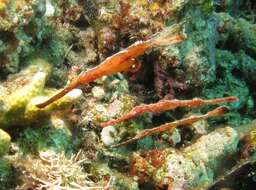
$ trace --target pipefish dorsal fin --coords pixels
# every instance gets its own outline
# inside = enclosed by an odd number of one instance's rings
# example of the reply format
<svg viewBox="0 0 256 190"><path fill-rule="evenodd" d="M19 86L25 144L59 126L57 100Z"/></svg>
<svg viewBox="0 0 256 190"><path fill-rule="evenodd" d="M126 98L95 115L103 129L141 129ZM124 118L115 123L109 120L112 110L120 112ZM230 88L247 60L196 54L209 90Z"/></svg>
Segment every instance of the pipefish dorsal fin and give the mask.
<svg viewBox="0 0 256 190"><path fill-rule="evenodd" d="M183 26L184 22L181 23L172 25L163 29L163 30L153 35L149 41L153 44L151 45L160 46L165 46L170 45L176 43L182 42L186 37L185 33L183 31Z"/></svg>

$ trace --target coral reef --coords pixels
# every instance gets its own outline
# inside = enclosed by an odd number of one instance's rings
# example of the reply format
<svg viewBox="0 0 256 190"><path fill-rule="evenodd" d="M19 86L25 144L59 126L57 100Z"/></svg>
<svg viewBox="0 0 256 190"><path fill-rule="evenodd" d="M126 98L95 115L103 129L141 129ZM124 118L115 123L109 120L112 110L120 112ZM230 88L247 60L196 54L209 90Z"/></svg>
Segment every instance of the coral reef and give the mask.
<svg viewBox="0 0 256 190"><path fill-rule="evenodd" d="M182 0L108 0L18 0L0 0L0 189L132 189L136 190L155 189L200 189L219 190L223 188L255 190L255 120L255 103L256 61L255 4L253 0L200 0L196 1ZM162 43L167 41L166 37L171 37L172 31L167 31L174 24L181 26L182 42L175 44L164 43L153 46L146 44L160 38ZM240 100L230 103L223 102L222 108L214 109L213 104L194 108L205 100L234 96ZM67 94L41 109L36 107L58 93L62 95ZM229 110L224 116L207 119L210 116L222 115L229 105ZM101 128L102 122L111 126ZM169 104L177 109L169 111ZM121 74L117 71L126 71ZM70 90L77 87L81 89Z"/></svg>

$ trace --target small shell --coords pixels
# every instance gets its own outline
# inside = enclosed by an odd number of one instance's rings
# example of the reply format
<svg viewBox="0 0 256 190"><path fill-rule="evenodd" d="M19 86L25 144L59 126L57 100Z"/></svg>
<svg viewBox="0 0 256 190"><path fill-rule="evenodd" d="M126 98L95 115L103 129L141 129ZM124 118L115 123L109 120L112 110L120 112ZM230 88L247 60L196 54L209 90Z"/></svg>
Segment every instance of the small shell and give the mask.
<svg viewBox="0 0 256 190"><path fill-rule="evenodd" d="M49 0L46 0L46 8L45 15L46 17L50 17L54 16L55 10L54 6L53 6Z"/></svg>
<svg viewBox="0 0 256 190"><path fill-rule="evenodd" d="M107 146L110 146L117 142L119 138L117 136L117 130L114 128L116 127L110 126L106 127L104 127L101 133L101 139L103 143Z"/></svg>

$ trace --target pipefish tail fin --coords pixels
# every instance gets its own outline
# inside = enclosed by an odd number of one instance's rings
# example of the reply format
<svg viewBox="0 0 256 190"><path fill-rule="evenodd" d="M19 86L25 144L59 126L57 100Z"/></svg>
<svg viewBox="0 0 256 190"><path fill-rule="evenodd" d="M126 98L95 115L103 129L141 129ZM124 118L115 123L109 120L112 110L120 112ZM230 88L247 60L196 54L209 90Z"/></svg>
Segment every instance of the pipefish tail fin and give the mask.
<svg viewBox="0 0 256 190"><path fill-rule="evenodd" d="M47 106L55 101L59 99L75 88L78 86L76 82L76 81L74 82L72 84L72 82L66 87L60 91L58 92L54 95L45 101L41 103L35 105L39 108L43 108Z"/></svg>
<svg viewBox="0 0 256 190"><path fill-rule="evenodd" d="M43 108L57 100L67 94L70 90L67 88L65 88L63 89L56 94L51 97L45 101L41 103L35 105L39 108Z"/></svg>
<svg viewBox="0 0 256 190"><path fill-rule="evenodd" d="M154 35L150 40L153 46L165 46L173 44L182 42L186 37L184 33L182 33L182 24L175 24L171 26L166 28L160 32Z"/></svg>

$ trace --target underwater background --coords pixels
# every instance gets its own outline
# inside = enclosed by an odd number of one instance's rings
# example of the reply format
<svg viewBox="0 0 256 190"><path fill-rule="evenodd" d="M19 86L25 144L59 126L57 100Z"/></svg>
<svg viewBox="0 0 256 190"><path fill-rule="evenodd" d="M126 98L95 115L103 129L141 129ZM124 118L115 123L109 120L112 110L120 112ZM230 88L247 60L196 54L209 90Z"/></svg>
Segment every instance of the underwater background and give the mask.
<svg viewBox="0 0 256 190"><path fill-rule="evenodd" d="M133 190L167 189L172 190L256 190L256 90L256 0L0 0L0 190L16 189L21 190L47 189L88 190L96 189ZM77 82L75 88L62 97L41 109L37 106L73 82ZM216 98L229 97L220 101L220 105L212 105L217 103ZM101 69L99 65L108 61L111 63ZM103 128L103 122L115 121ZM130 116L123 121L113 120ZM181 100L188 100L184 105ZM129 139L133 141L128 144Z"/></svg>

